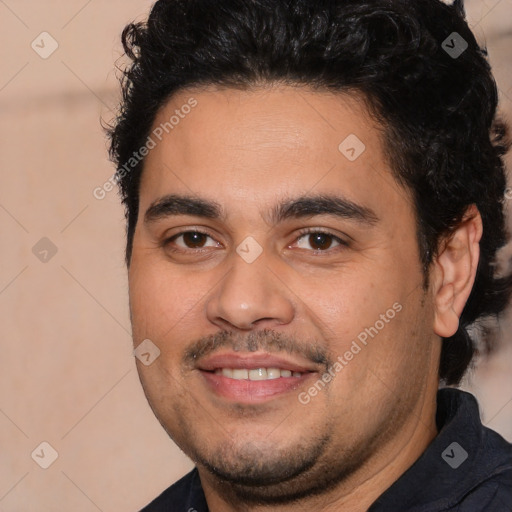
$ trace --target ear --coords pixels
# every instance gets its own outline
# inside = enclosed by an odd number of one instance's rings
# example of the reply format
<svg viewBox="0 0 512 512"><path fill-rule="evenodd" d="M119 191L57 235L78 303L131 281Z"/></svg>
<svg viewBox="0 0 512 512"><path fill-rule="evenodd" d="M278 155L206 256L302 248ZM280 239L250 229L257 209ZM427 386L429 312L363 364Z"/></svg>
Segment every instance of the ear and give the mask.
<svg viewBox="0 0 512 512"><path fill-rule="evenodd" d="M434 322L434 332L441 337L450 337L457 331L460 317L471 292L475 279L480 253L479 243L483 232L481 215L475 205L471 205L467 210L460 225L449 237L441 242L440 251L433 264L434 266L431 272L435 311Z"/></svg>

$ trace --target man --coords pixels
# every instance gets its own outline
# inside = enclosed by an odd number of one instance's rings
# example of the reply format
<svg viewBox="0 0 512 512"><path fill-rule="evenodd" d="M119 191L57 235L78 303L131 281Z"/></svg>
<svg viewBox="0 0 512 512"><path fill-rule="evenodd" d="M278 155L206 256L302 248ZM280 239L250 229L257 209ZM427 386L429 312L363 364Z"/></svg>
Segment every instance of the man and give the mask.
<svg viewBox="0 0 512 512"><path fill-rule="evenodd" d="M470 394L445 386L459 383L476 350L468 331L477 320L500 313L508 300L511 278L496 278L495 253L505 242L503 207L505 179L502 157L507 148L505 128L496 118L497 90L484 54L465 22L461 1L449 6L435 0L159 0L145 23L131 24L123 32L124 48L132 62L123 79L123 106L109 135L127 217L127 259L134 344L140 380L154 413L173 440L196 463L196 468L146 507L144 511L460 511L512 511L512 446L480 423L477 402Z"/></svg>

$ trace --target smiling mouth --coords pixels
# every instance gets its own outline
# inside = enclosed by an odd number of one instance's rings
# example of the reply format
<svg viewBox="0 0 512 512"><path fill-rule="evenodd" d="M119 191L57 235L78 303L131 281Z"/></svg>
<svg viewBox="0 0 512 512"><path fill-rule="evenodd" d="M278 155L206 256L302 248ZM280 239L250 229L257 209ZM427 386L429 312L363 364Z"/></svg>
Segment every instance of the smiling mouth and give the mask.
<svg viewBox="0 0 512 512"><path fill-rule="evenodd" d="M286 369L283 369L271 367L267 368L264 367L260 368L255 368L251 369L243 368L216 368L213 373L216 375L221 375L230 379L237 380L264 381L267 380L272 380L280 378L298 378L302 377L303 373Z"/></svg>
<svg viewBox="0 0 512 512"><path fill-rule="evenodd" d="M195 366L210 392L232 403L245 404L253 404L296 393L298 389L306 385L319 371L318 365L304 357L299 356L291 357L287 355L282 355L263 352L247 353L231 351L227 352L223 351L208 356L196 362Z"/></svg>

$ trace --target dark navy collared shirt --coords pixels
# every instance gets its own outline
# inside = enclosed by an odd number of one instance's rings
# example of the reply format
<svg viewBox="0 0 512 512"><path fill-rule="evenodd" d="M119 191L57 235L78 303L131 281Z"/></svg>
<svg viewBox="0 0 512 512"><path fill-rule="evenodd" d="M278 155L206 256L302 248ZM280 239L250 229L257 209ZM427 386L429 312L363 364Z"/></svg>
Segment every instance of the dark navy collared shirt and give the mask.
<svg viewBox="0 0 512 512"><path fill-rule="evenodd" d="M512 512L512 445L495 432L482 425L476 399L469 393L450 388L438 390L436 419L438 434L416 462L371 505L367 512ZM140 512L209 512L197 470L196 468L167 489Z"/></svg>

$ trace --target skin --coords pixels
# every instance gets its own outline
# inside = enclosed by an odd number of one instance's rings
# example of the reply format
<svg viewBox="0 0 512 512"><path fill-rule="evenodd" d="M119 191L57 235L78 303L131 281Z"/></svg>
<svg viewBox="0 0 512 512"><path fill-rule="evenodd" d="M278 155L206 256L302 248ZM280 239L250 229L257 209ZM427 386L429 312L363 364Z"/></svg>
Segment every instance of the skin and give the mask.
<svg viewBox="0 0 512 512"><path fill-rule="evenodd" d="M366 510L421 454L436 435L435 415L441 337L453 334L474 281L482 226L478 211L472 207L460 227L442 245L430 270L429 289L424 289L413 206L408 193L395 182L385 158L381 138L382 130L365 111L362 98L286 86L271 86L245 90L209 88L184 90L173 96L154 119L155 128L194 96L198 105L147 155L140 188L140 205L129 269L130 304L135 346L149 338L161 352L149 367L137 362L141 382L154 413L174 441L196 462L210 511ZM270 396L256 387L232 388L241 381L223 380L224 396L204 375L200 347L206 358L226 354L244 358L278 356L308 369L292 388ZM273 222L269 216L275 204L306 195L336 194L374 212L373 222L324 214ZM195 215L158 215L146 223L145 212L167 194L180 194L217 202L226 217L213 219ZM350 347L364 329L374 325L395 303L402 307L306 405L298 400ZM337 148L349 134L356 134L367 148L355 161L349 161ZM235 250L249 236L257 241L263 252L250 264ZM299 232L305 228L319 230L339 238L320 238ZM208 234L194 238L179 236L183 232L199 230Z"/></svg>

